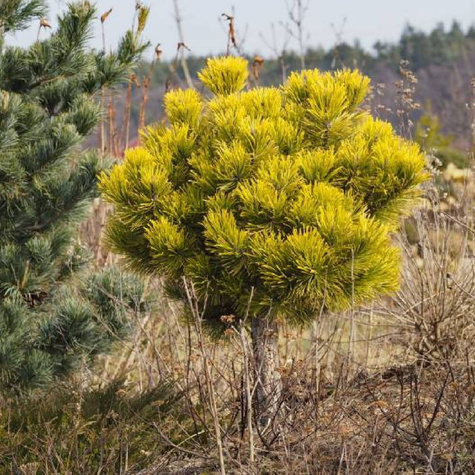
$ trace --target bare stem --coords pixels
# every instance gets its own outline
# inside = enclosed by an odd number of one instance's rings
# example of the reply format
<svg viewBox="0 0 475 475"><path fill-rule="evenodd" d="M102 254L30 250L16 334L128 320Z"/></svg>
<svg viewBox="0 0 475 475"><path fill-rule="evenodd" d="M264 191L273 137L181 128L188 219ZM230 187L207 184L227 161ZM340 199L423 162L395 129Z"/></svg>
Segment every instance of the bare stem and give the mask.
<svg viewBox="0 0 475 475"><path fill-rule="evenodd" d="M209 403L214 425L217 448L220 463L221 475L226 475L222 438L215 393L212 381L209 360L209 356L205 345L202 324L202 316L199 311L197 301L195 297L192 285L184 278L184 282L188 303L192 314L198 341L200 351L203 362L203 367L205 372L206 384L209 396Z"/></svg>
<svg viewBox="0 0 475 475"><path fill-rule="evenodd" d="M184 34L182 24L182 20L178 0L174 0L175 21L177 26L178 33L179 39L179 43L184 45L185 43ZM181 64L187 85L189 88L193 89L194 87L193 83L188 67L185 54L184 48L181 48L180 54L180 58Z"/></svg>

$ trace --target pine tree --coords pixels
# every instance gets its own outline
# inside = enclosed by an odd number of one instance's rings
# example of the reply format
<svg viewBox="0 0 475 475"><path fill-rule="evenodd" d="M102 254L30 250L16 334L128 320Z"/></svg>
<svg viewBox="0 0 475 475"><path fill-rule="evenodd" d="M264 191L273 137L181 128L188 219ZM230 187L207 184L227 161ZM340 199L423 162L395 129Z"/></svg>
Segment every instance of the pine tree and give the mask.
<svg viewBox="0 0 475 475"><path fill-rule="evenodd" d="M277 324L282 318L296 324L309 322L326 310L338 311L395 291L398 285L399 251L391 242L391 232L397 228L399 217L419 195L418 187L426 178L425 159L417 145L396 136L390 124L373 118L361 106L368 92L369 80L355 71L343 70L333 74L307 70L292 74L281 88L257 88L245 91L248 72L246 60L228 57L209 60L199 77L214 95L209 100L194 90L175 90L164 96L168 124L149 127L143 134L143 147L128 150L124 162L101 176L101 188L106 198L115 205L115 213L108 225L107 238L113 250L123 255L139 271L163 275L171 295L186 300L186 290L193 289L206 321L211 326L221 326L233 316L235 324L249 314L257 368L261 370L257 400L261 410L272 398L266 383L275 379Z"/></svg>
<svg viewBox="0 0 475 475"><path fill-rule="evenodd" d="M118 272L104 272L77 280L78 272L87 264L87 253L77 239L78 226L97 190L97 175L104 167L97 152L82 150L81 143L94 129L100 120L101 112L97 96L101 90L124 82L144 47L133 32L128 32L120 44L116 54L97 53L86 46L97 11L86 1L71 4L59 19L59 27L50 37L25 49L5 45L5 36L26 27L46 15L45 2L38 0L3 0L0 5L0 323L0 394L43 387L93 359L95 355L109 348L112 342L127 329L126 309L140 306L141 284L135 279L125 278Z"/></svg>

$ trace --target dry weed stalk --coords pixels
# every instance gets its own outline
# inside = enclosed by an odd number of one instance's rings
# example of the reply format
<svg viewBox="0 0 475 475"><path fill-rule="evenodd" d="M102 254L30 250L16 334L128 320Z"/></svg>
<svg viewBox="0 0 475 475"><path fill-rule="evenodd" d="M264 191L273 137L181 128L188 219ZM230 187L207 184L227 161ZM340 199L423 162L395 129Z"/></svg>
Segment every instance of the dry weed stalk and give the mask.
<svg viewBox="0 0 475 475"><path fill-rule="evenodd" d="M238 48L237 44L236 35L235 24L234 22L235 20L233 15L229 15L225 13L222 13L222 17L228 22L228 38L226 54L230 56L231 49L233 46L236 50Z"/></svg>
<svg viewBox="0 0 475 475"><path fill-rule="evenodd" d="M332 59L331 68L333 69L337 67L339 62L341 61L341 67L347 66L341 60L340 53L340 49L343 42L343 37L344 31L346 24L347 18L345 17L342 21L340 26L338 28L333 22L331 25L333 32L335 36L335 43L332 52L333 57Z"/></svg>
<svg viewBox="0 0 475 475"><path fill-rule="evenodd" d="M296 40L298 44L300 57L300 64L302 71L306 66L305 57L306 53L305 46L305 34L304 21L309 8L310 0L293 0L292 4L287 3L287 12L291 25L282 23L281 24L292 38Z"/></svg>
<svg viewBox="0 0 475 475"><path fill-rule="evenodd" d="M128 148L129 144L130 136L130 125L131 115L132 97L133 85L140 89L141 85L136 74L132 74L129 81L127 85L127 90L124 111L122 119L122 125L120 135L118 140L120 144L124 144L124 149Z"/></svg>
<svg viewBox="0 0 475 475"><path fill-rule="evenodd" d="M212 415L213 422L221 472L222 475L226 475L226 471L219 414L216 400L215 387L213 383L210 367L210 356L206 347L204 339L203 326L203 314L204 310L200 312L198 305L198 300L194 294L193 285L185 279L183 281L188 301L189 309L193 317L193 321L203 365L207 390L208 394L210 411Z"/></svg>
<svg viewBox="0 0 475 475"><path fill-rule="evenodd" d="M112 11L112 8L101 15L100 19L101 23L101 27L102 45L104 54L106 50L105 22ZM101 153L104 155L106 151L106 141L105 122L104 117L100 123L100 145ZM102 88L101 93L101 110L105 112L106 98L106 92L105 88Z"/></svg>
<svg viewBox="0 0 475 475"><path fill-rule="evenodd" d="M244 319L239 321L238 329L234 328L237 333L238 331L243 359L243 365L245 392L245 409L244 409L249 437L249 461L252 466L255 462L255 447L253 425L253 399L255 387L252 388L250 369L250 363L253 359L250 354L252 351L252 347L249 343L249 339L247 335L246 325L249 317L250 306L253 298L253 291L250 293L249 304Z"/></svg>
<svg viewBox="0 0 475 475"><path fill-rule="evenodd" d="M183 46L181 47L179 46L177 50L177 56L180 52L180 59L187 87L193 89L194 87L193 81L190 74L185 54L185 50L190 50L186 46L182 24L182 20L178 0L174 0L174 4L175 20L177 27L179 40L178 44Z"/></svg>
<svg viewBox="0 0 475 475"><path fill-rule="evenodd" d="M155 48L152 60L149 67L148 72L144 79L142 84L143 90L143 94L141 103L140 107L139 122L139 130L143 130L145 127L145 117L146 107L148 103L150 83L155 67L157 61L160 61L162 53L159 43ZM127 143L126 149L128 145Z"/></svg>
<svg viewBox="0 0 475 475"><path fill-rule="evenodd" d="M170 73L166 81L165 87L165 91L168 92L171 88L174 82L181 88L185 88L182 82L178 73L178 64L180 53L185 50L190 51L189 47L184 43L180 42L177 44L176 53L173 62L170 63L169 68Z"/></svg>
<svg viewBox="0 0 475 475"><path fill-rule="evenodd" d="M409 62L403 59L400 63L399 73L402 78L396 82L397 101L396 106L396 114L398 121L399 128L398 131L403 137L412 138L412 133L413 123L411 119L411 116L414 111L421 109L421 105L414 99L415 90L418 79L409 67Z"/></svg>
<svg viewBox="0 0 475 475"><path fill-rule="evenodd" d="M286 82L287 76L287 66L285 62L285 57L288 44L290 37L286 28L283 28L283 39L281 48L278 45L276 31L274 23L271 25L272 35L272 42L269 42L264 35L260 32L260 37L266 46L271 50L274 55L278 58L281 71L282 84Z"/></svg>
<svg viewBox="0 0 475 475"><path fill-rule="evenodd" d="M261 56L257 55L255 55L252 63L251 66L252 79L253 79L256 86L259 84L259 73L264 64L264 60Z"/></svg>

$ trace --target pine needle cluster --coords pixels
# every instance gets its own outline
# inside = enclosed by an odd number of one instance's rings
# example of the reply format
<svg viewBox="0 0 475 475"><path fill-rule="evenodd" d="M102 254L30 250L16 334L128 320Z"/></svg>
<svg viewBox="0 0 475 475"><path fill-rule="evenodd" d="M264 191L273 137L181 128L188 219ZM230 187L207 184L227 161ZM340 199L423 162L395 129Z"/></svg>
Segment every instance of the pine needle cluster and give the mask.
<svg viewBox="0 0 475 475"><path fill-rule="evenodd" d="M418 186L427 179L425 159L418 146L397 136L390 124L373 118L361 105L369 91L369 80L356 71L343 70L333 73L308 70L292 74L283 86L245 90L249 64L244 59L224 57L209 60L199 77L213 94L210 99L193 90L174 90L165 95L165 108L169 124L149 127L143 132L143 147L128 150L124 162L101 176L100 186L106 199L115 204L115 212L108 226L107 238L113 250L123 255L132 266L140 271L165 275L168 290L176 297L184 297L183 276L190 281L203 307L206 321L218 322L226 315L245 316L249 306L252 317L285 318L293 322L305 322L315 317L323 309L340 310L394 291L398 287L399 252L390 239L401 214L407 212L420 193Z"/></svg>

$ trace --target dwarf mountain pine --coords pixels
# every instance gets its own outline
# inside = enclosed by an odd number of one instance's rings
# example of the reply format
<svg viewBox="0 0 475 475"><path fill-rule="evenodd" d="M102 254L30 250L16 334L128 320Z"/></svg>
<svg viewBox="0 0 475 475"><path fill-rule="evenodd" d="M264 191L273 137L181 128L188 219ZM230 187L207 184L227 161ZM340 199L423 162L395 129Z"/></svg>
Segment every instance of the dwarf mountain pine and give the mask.
<svg viewBox="0 0 475 475"><path fill-rule="evenodd" d="M369 80L356 71L343 70L333 73L308 70L292 74L282 88L262 87L246 90L248 65L244 58L226 57L210 59L199 77L213 95L209 98L193 90L174 90L165 95L167 123L149 127L143 133L143 147L128 150L124 162L101 176L101 188L105 198L115 205L115 212L109 223L107 237L111 247L139 271L163 275L167 289L176 297L185 298L183 277L189 281L202 305L205 319L211 324L221 325L221 317L231 315L242 318L249 306L252 319L271 319L284 318L296 323L310 321L323 309L340 310L395 291L398 285L399 251L391 241L391 233L420 192L418 186L426 179L425 160L418 146L397 136L389 123L373 118L361 106L369 90Z"/></svg>

